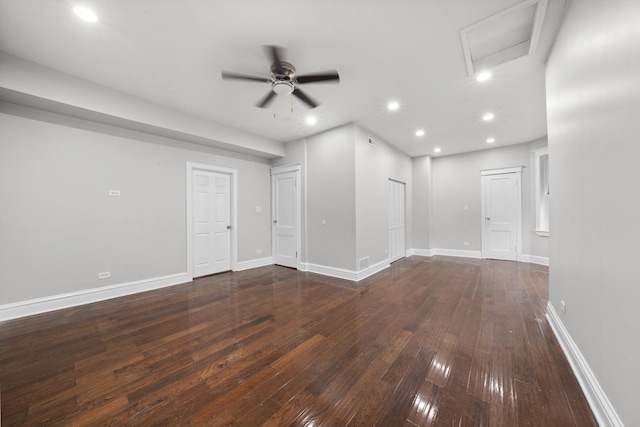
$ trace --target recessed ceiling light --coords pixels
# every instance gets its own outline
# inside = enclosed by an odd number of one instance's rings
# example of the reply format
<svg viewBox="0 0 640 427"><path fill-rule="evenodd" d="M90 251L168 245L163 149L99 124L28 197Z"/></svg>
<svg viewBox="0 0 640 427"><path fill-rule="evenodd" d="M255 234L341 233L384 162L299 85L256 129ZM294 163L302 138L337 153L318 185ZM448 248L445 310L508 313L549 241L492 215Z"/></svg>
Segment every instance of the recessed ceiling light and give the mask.
<svg viewBox="0 0 640 427"><path fill-rule="evenodd" d="M436 147L434 150L435 153L440 153L442 151L440 147Z"/></svg>
<svg viewBox="0 0 640 427"><path fill-rule="evenodd" d="M399 107L399 103L395 101L391 101L393 102L389 102L389 104L387 106L388 109L392 111L397 110Z"/></svg>
<svg viewBox="0 0 640 427"><path fill-rule="evenodd" d="M495 116L494 115L493 113L487 113L483 115L482 119L485 121L489 121L493 120Z"/></svg>
<svg viewBox="0 0 640 427"><path fill-rule="evenodd" d="M416 137L417 136L420 137L424 136L425 132L424 130L420 129L415 132Z"/></svg>
<svg viewBox="0 0 640 427"><path fill-rule="evenodd" d="M313 116L309 116L308 118L307 116L306 123L309 125L315 125L317 123L317 119Z"/></svg>
<svg viewBox="0 0 640 427"><path fill-rule="evenodd" d="M98 18L96 14L91 10L84 6L78 5L73 8L74 13L79 17L84 20L88 22L94 23L98 22Z"/></svg>
<svg viewBox="0 0 640 427"><path fill-rule="evenodd" d="M495 142L495 138L491 137L487 139L486 142L490 144Z"/></svg>
<svg viewBox="0 0 640 427"><path fill-rule="evenodd" d="M490 79L492 75L492 73L488 71L484 71L477 74L476 79L478 82L482 82L486 81Z"/></svg>

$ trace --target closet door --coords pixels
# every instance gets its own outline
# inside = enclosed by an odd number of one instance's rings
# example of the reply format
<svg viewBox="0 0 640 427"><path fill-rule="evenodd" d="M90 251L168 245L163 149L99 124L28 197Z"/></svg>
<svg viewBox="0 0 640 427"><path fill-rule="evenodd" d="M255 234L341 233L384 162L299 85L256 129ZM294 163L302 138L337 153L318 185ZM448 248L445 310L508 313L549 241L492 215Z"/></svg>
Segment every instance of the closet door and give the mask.
<svg viewBox="0 0 640 427"><path fill-rule="evenodd" d="M389 199L388 203L389 223L389 255L390 263L405 257L405 184L394 180L389 180Z"/></svg>

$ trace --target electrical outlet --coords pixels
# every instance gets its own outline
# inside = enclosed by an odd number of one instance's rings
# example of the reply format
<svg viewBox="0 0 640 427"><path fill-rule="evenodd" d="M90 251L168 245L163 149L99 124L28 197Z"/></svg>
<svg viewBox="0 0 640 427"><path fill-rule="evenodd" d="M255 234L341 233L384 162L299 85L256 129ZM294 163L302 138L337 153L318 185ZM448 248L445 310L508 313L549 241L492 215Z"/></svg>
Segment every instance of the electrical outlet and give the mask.
<svg viewBox="0 0 640 427"><path fill-rule="evenodd" d="M119 190L109 190L108 195L114 197L119 197L121 194Z"/></svg>
<svg viewBox="0 0 640 427"><path fill-rule="evenodd" d="M262 250L261 249L257 249L256 252L257 256L258 255L262 254Z"/></svg>
<svg viewBox="0 0 640 427"><path fill-rule="evenodd" d="M464 246L470 246L470 243L468 242L464 242Z"/></svg>
<svg viewBox="0 0 640 427"><path fill-rule="evenodd" d="M566 305L564 301L560 301L561 309L564 315L565 313L566 315Z"/></svg>
<svg viewBox="0 0 640 427"><path fill-rule="evenodd" d="M98 274L98 278L99 280L109 278L110 276L110 272L101 272L99 273Z"/></svg>
<svg viewBox="0 0 640 427"><path fill-rule="evenodd" d="M256 206L256 210L255 208L256 213L260 213L262 210L261 206Z"/></svg>

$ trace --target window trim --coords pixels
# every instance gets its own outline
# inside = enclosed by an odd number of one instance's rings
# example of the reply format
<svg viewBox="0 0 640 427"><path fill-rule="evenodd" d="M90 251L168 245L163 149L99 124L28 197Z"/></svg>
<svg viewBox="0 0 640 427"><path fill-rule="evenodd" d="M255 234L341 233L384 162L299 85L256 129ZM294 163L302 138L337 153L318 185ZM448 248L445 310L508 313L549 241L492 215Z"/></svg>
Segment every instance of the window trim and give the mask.
<svg viewBox="0 0 640 427"><path fill-rule="evenodd" d="M540 227L541 191L540 185L542 185L541 178L541 158L546 155L549 160L549 152L548 147L538 148L534 150L534 177L535 199L535 232L537 236L544 237L549 237L549 224L547 224L548 229L545 230ZM549 186L549 178L548 173L549 163L547 159L547 186ZM549 208L547 199L547 201L547 211ZM549 216L549 212L547 212L547 219Z"/></svg>

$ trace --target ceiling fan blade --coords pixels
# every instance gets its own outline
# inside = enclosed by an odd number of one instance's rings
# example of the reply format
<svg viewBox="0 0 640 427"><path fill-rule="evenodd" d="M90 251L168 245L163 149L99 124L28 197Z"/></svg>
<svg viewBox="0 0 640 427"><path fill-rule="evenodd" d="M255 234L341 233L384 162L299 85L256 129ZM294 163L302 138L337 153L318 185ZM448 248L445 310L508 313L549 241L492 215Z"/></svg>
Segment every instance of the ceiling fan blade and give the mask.
<svg viewBox="0 0 640 427"><path fill-rule="evenodd" d="M304 92L297 88L295 88L292 94L308 105L310 108L314 108L318 106L319 104L306 95Z"/></svg>
<svg viewBox="0 0 640 427"><path fill-rule="evenodd" d="M280 47L271 45L265 47L271 59L273 64L275 67L275 71L279 74L284 74L285 72L282 66L282 54L284 49Z"/></svg>
<svg viewBox="0 0 640 427"><path fill-rule="evenodd" d="M222 71L222 78L226 80L228 79L241 80L246 80L262 82L271 82L271 79L263 77L259 77L242 74L240 73Z"/></svg>
<svg viewBox="0 0 640 427"><path fill-rule="evenodd" d="M336 70L331 72L322 73L316 74L310 74L299 76L298 75L296 79L299 84L328 81L340 81L339 75Z"/></svg>
<svg viewBox="0 0 640 427"><path fill-rule="evenodd" d="M265 97L261 99L261 101L256 104L256 107L263 108L265 108L272 100L275 97L276 93L272 91L270 91Z"/></svg>

